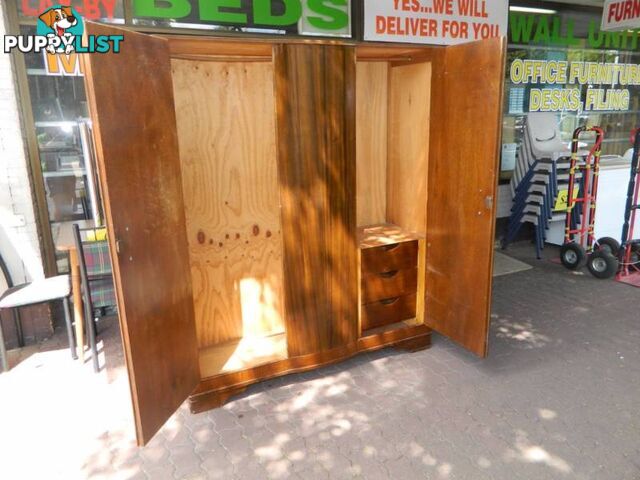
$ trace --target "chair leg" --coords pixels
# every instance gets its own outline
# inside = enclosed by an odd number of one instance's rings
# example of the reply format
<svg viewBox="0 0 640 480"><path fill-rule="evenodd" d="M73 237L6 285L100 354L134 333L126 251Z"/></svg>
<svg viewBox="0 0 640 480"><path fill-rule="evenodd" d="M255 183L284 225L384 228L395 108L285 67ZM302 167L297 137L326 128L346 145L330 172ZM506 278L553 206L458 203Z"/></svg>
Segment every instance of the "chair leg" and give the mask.
<svg viewBox="0 0 640 480"><path fill-rule="evenodd" d="M91 349L92 355L92 359L94 371L97 373L99 372L99 367L97 347L95 325L95 320L93 316L93 311L86 319L87 323L86 327L89 338L89 344Z"/></svg>
<svg viewBox="0 0 640 480"><path fill-rule="evenodd" d="M13 315L16 328L18 344L18 347L23 348L25 343L24 340L24 336L19 311L19 307L15 307L17 308L13 308Z"/></svg>
<svg viewBox="0 0 640 480"><path fill-rule="evenodd" d="M9 370L7 355L2 326L1 317L0 319L0 361L1 371L5 372Z"/></svg>
<svg viewBox="0 0 640 480"><path fill-rule="evenodd" d="M65 297L63 300L64 313L65 317L65 321L67 332L68 340L72 358L74 360L78 359L76 351L76 344L74 340L74 336L70 314L69 302L69 298Z"/></svg>

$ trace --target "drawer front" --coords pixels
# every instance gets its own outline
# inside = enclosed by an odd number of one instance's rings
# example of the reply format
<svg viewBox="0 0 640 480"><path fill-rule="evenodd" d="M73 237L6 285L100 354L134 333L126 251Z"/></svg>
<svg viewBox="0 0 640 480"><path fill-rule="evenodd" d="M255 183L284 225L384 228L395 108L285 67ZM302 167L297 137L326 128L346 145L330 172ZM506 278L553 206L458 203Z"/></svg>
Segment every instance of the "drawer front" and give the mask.
<svg viewBox="0 0 640 480"><path fill-rule="evenodd" d="M403 296L416 293L417 287L417 268L401 270L393 270L381 273L363 274L361 287L362 289L362 296L361 303L365 304L385 299Z"/></svg>
<svg viewBox="0 0 640 480"><path fill-rule="evenodd" d="M363 331L400 322L409 319L416 317L416 293L410 295L382 300L364 305L362 306L361 319L361 328Z"/></svg>
<svg viewBox="0 0 640 480"><path fill-rule="evenodd" d="M409 242L404 242L378 247L363 249L361 253L362 274L372 273L376 273L413 268L417 267L418 241L411 241Z"/></svg>

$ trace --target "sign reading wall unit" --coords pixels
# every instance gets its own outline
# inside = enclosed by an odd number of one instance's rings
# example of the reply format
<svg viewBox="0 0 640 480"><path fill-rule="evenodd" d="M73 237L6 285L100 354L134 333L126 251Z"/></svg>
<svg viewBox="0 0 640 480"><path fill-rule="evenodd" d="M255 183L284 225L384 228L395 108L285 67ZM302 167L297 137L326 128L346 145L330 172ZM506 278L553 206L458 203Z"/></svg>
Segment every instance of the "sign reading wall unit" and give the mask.
<svg viewBox="0 0 640 480"><path fill-rule="evenodd" d="M508 0L364 0L364 40L445 45L458 44L495 37L506 36L508 23Z"/></svg>

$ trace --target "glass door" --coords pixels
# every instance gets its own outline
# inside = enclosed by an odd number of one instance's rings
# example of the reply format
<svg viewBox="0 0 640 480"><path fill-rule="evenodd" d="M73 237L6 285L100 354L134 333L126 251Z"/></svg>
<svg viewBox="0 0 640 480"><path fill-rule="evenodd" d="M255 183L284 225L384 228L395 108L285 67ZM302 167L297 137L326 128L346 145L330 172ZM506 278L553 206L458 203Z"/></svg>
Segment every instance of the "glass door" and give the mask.
<svg viewBox="0 0 640 480"><path fill-rule="evenodd" d="M25 55L30 94L45 196L53 241L56 248L56 264L59 273L65 273L69 270L67 253L57 249L60 245L72 241L72 225L76 223L83 227L100 225L102 221L100 198L96 181L89 119L82 75L49 75L45 67L45 56L33 53ZM22 34L28 34L34 27L22 26Z"/></svg>

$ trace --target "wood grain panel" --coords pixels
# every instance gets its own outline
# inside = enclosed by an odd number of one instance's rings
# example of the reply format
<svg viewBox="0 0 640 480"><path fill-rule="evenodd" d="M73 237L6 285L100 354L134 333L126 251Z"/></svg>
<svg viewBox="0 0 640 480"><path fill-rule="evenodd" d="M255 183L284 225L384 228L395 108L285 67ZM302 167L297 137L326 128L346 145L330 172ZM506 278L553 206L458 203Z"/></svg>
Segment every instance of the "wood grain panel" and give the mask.
<svg viewBox="0 0 640 480"><path fill-rule="evenodd" d="M386 219L386 187L387 152L388 78L389 68L387 62L358 62L356 68L356 97L357 101L356 112L356 147L357 169L357 225L362 226L384 223Z"/></svg>
<svg viewBox="0 0 640 480"><path fill-rule="evenodd" d="M409 295L387 299L363 305L362 310L361 328L364 331L383 326L396 323L416 317L416 292Z"/></svg>
<svg viewBox="0 0 640 480"><path fill-rule="evenodd" d="M279 45L275 49L279 181L281 185L282 219L285 282L286 326L290 356L297 356L317 352L355 341L357 337L357 281L355 113L355 57L353 48L347 47L308 45Z"/></svg>
<svg viewBox="0 0 640 480"><path fill-rule="evenodd" d="M427 180L429 156L429 144L431 63L415 63L410 65L395 66L391 68L389 90L389 143L387 175L387 221L410 231L425 235L426 224Z"/></svg>
<svg viewBox="0 0 640 480"><path fill-rule="evenodd" d="M363 274L361 280L361 286L362 290L361 299L362 304L365 304L377 301L416 293L417 287L417 267L404 270L396 270L388 272L372 274Z"/></svg>
<svg viewBox="0 0 640 480"><path fill-rule="evenodd" d="M87 93L94 127L96 150L104 200L124 348L132 394L138 443L145 444L194 389L200 378L182 189L169 51L166 40L87 22L86 29L91 35L125 35L120 54L84 55Z"/></svg>
<svg viewBox="0 0 640 480"><path fill-rule="evenodd" d="M501 129L505 49L503 39L487 40L444 49L444 61L434 75L434 99L431 115L439 120L432 123L427 225L426 290L426 324L480 356L486 356L491 297L493 246L495 215L495 196Z"/></svg>
<svg viewBox="0 0 640 480"><path fill-rule="evenodd" d="M202 381L189 399L189 405L192 413L198 413L211 408L216 408L229 398L229 392L236 394L244 388L257 382L284 375L306 371L341 361L359 353L370 351L414 341L422 344L424 348L429 345L431 330L423 325L418 325L410 320L368 331L366 336L350 343L333 348L302 356L292 357L240 371L215 376Z"/></svg>
<svg viewBox="0 0 640 480"><path fill-rule="evenodd" d="M242 338L270 335L284 331L282 288L282 243L279 194L277 175L273 65L269 63L235 63L173 60L172 65L190 259L198 340L201 348Z"/></svg>
<svg viewBox="0 0 640 480"><path fill-rule="evenodd" d="M364 249L361 251L361 267L363 273L378 273L411 268L416 268L418 263L418 240Z"/></svg>

